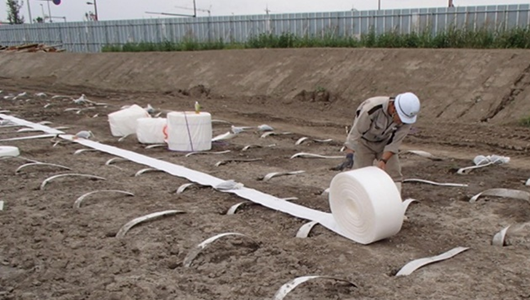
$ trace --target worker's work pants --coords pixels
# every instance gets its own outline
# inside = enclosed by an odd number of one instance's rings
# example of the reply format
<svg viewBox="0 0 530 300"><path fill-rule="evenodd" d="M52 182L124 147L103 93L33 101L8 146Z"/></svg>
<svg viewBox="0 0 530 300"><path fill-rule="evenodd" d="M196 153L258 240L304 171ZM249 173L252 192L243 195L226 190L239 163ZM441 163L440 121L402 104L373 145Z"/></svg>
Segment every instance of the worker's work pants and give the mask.
<svg viewBox="0 0 530 300"><path fill-rule="evenodd" d="M374 151L367 142L359 142L355 145L354 164L353 169L364 168L364 167L373 166L383 156L383 151ZM401 185L403 178L401 171L401 168L398 155L395 154L387 161L385 170L395 183L400 193L401 193Z"/></svg>

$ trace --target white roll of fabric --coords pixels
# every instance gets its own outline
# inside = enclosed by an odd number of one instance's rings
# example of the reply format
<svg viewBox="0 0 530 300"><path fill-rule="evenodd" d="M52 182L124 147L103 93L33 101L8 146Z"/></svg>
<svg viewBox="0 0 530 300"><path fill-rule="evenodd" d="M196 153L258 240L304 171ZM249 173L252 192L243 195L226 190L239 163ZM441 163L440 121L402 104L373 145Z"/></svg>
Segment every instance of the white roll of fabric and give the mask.
<svg viewBox="0 0 530 300"><path fill-rule="evenodd" d="M234 194L258 204L303 219L315 222L349 239L362 244L369 244L392 236L398 233L401 228L405 211L408 205L407 201L402 204L400 196L396 186L385 172L375 167L369 167L362 169L338 174L332 181L330 189L330 202L332 213L317 210L294 203L285 200L244 186L221 191ZM60 138L70 141L162 171L172 175L185 178L192 182L205 186L217 187L226 180L178 165L133 152L86 139L73 139L73 135L59 135ZM32 128L39 128L48 133L57 131L55 129L30 122L6 115L0 114L0 118L14 123Z"/></svg>
<svg viewBox="0 0 530 300"><path fill-rule="evenodd" d="M108 119L112 135L117 137L126 136L130 134L135 134L137 127L137 120L140 118L150 118L149 114L146 110L139 106L135 104L125 109L108 114Z"/></svg>
<svg viewBox="0 0 530 300"><path fill-rule="evenodd" d="M160 144L165 142L164 127L166 126L167 122L165 118L139 118L137 121L136 135L139 142L145 144Z"/></svg>
<svg viewBox="0 0 530 300"><path fill-rule="evenodd" d="M369 244L393 236L400 231L403 221L404 212L400 194L395 184L387 173L376 167L368 167L338 174L333 179L330 186L329 198L332 214L342 235L362 244Z"/></svg>
<svg viewBox="0 0 530 300"><path fill-rule="evenodd" d="M167 132L168 136L167 141L169 149L175 151L206 151L211 149L212 141L212 131L211 114L204 112L197 113L187 111L189 112L171 112L167 114Z"/></svg>
<svg viewBox="0 0 530 300"><path fill-rule="evenodd" d="M0 157L15 157L20 155L20 152L18 148L13 146L0 146Z"/></svg>

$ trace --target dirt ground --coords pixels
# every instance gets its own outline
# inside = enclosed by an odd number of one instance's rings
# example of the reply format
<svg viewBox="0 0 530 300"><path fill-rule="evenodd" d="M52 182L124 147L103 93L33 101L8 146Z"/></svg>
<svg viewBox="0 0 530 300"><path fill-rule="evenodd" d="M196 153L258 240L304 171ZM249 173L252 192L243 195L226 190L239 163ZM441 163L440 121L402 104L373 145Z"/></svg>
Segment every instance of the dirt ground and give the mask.
<svg viewBox="0 0 530 300"><path fill-rule="evenodd" d="M450 60L445 66L442 62L450 55L483 62L483 69L474 68L473 75L453 79L462 91L474 81L484 84L471 92L476 99L492 99L488 106L467 106L454 112L446 108L461 105L455 97L444 98L457 88L435 80L423 87L411 82L428 107L407 139L400 154L405 178L418 178L440 182L467 183L469 187L446 187L404 182L403 197L419 200L406 211L409 218L396 236L368 245L360 245L317 225L306 239L295 238L296 232L306 221L256 205L242 206L235 215L225 215L226 210L243 199L208 188L191 187L181 194L174 193L187 180L157 171L134 177L144 166L129 162L105 163L113 156L93 151L74 155L80 144L55 144L49 139L43 139L0 143L20 147L22 158L0 160L0 200L5 203L0 215L0 299L271 299L282 284L302 275L334 276L354 282L356 287L336 281L317 279L298 286L284 299L530 299L529 231L509 238L511 244L501 248L490 245L493 235L509 224L530 222L530 202L506 198L485 197L472 204L468 202L471 196L490 188L509 188L530 192L524 183L530 176L530 129L514 125L513 119L530 114L526 86L526 66L517 60L530 56L523 52L481 52L460 50L433 51L434 61L426 59L425 52L407 52L404 62L410 69L412 58L432 65L414 76L420 81L432 75L432 70L459 70L469 75L471 66ZM65 69L56 69L54 77L31 76L29 62L37 56L12 57L0 79L0 110L33 122L52 121L51 127L68 126L68 134L91 129L98 141L167 161L226 179L233 179L245 185L281 198L297 197L296 203L329 213L328 197L321 195L337 172L329 169L341 159L289 159L298 151L337 156L345 136L345 127L351 124L355 107L367 94L383 94L414 80L406 74L392 81L382 72L369 80L373 87L365 88L367 78L353 80L362 92L354 98L344 77L309 66L316 82L335 78L342 83L324 89L294 88L286 93L288 83L278 84L278 89L246 89L252 82L242 81L251 59L278 55L276 50L239 51L240 65L227 70L220 53L179 54L200 56L195 63L198 69L219 65L221 69L204 76L211 78L226 73L223 83L203 85L180 74L182 83L170 89L150 90L101 74L86 77L86 86L79 79L65 78ZM277 131L294 133L260 138L258 131L245 132L227 142L215 143L212 151L232 150L226 154L188 156L162 148L147 149L132 136L121 141L111 136L106 115L127 104L151 105L160 112L190 110L196 100L215 118L240 126L271 125ZM67 172L52 168L28 167L15 174L15 170L26 162L23 158L64 165L76 172L101 176L107 180L94 181L75 178L52 181L42 191L39 186L46 177ZM409 261L442 253L459 246L471 249L448 260L420 268L409 276L395 277L396 272ZM455 169L472 165L473 156L494 154L511 157L510 164L482 168L467 175L454 174ZM122 225L136 217L172 208L187 212L134 226L123 239L114 237ZM225 237L202 251L188 268L182 265L183 259L194 246L211 236L226 232L239 232L251 238ZM134 197L105 194L88 196L79 210L72 207L77 197L96 189L116 189L134 192ZM109 103L77 113L66 108L81 107L68 98L51 98L55 95L68 95L75 99L84 94L92 101ZM367 65L380 66L382 58L405 56L402 50L377 50L370 59L362 52ZM66 69L83 68L87 56L68 54L65 58ZM269 172L305 170L304 174L274 178L266 183L257 179ZM438 162L404 152L411 149L423 150L444 158ZM234 158L259 158L263 160L214 166L217 161ZM17 128L0 128L0 139L36 133L16 133ZM304 136L316 139L333 139L331 143L306 142L295 146L295 141ZM310 77L308 69L292 67L288 76ZM214 136L228 131L231 125L214 123ZM301 55L317 57L327 51L300 50ZM275 145L241 151L246 144ZM32 67L42 76L46 61ZM3 97L23 92L29 94L14 100ZM159 85L162 76L152 72L153 85ZM126 57L113 56L108 60L126 62ZM345 52L332 51L333 56L344 58ZM47 97L35 97L36 92L47 92ZM154 61L144 60L144 70ZM17 63L26 71L14 71ZM406 68L395 63L392 69Z"/></svg>

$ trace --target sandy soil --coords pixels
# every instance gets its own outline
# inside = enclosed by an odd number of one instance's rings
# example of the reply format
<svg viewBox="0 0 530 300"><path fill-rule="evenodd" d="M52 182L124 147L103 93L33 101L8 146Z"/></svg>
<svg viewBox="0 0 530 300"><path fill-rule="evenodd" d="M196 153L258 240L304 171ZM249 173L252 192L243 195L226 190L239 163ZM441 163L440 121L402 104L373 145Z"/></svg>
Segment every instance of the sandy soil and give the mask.
<svg viewBox="0 0 530 300"><path fill-rule="evenodd" d="M516 126L511 122L478 122L492 111L478 110L471 121L466 118L432 118L426 113L402 148L428 151L446 159L435 161L405 153L401 154L405 178L418 178L442 182L468 183L470 187L460 188L404 183L403 197L419 199L407 212L409 219L396 236L367 246L357 244L317 225L307 239L295 238L296 231L306 221L256 205L243 206L232 216L223 215L230 206L241 201L238 197L206 188L193 187L178 195L174 191L188 180L157 172L134 176L143 166L128 162L104 165L112 156L96 152L73 153L82 146L74 144L55 145L48 139L2 143L19 147L24 158L69 166L73 171L106 177L106 181L93 181L73 178L53 181L42 191L38 187L46 177L65 172L54 168L27 168L16 174L15 170L25 162L23 158L2 160L0 171L0 199L6 203L0 214L0 299L271 299L280 286L297 276L314 275L334 276L355 282L357 287L329 280L316 280L301 284L284 299L525 299L530 297L529 234L522 234L505 248L490 245L492 236L506 225L530 221L530 202L486 196L473 204L468 202L471 196L488 188L511 188L530 192L523 182L530 177L530 129ZM293 154L301 151L337 156L345 135L345 126L350 125L358 98L351 100L336 90L328 90L332 96L295 93L294 97L233 89L231 94L195 85L155 92L113 83L101 76L107 87L98 89L94 85L52 84L49 78L22 78L8 73L0 82L1 96L27 91L30 95L14 101L0 98L0 109L33 122L52 121L52 126L69 126L68 133L91 129L99 141L208 173L223 179L233 179L258 190L280 197L298 197L297 204L329 212L328 198L321 194L337 172L328 170L341 160L307 159L288 159ZM290 131L294 134L263 138L256 132L246 132L229 142L215 144L213 151L232 150L227 154L184 157L185 153L171 152L161 148L147 149L132 136L120 142L111 136L106 115L128 104L152 105L159 110L190 110L197 99L214 118L244 126L271 125L279 131ZM444 262L426 266L405 277L393 276L410 260L439 254L458 246L471 249ZM114 237L121 226L136 216L169 209L178 209L187 212L133 227L123 240ZM455 168L470 166L474 155L509 155L510 164L484 168L465 176L454 174ZM241 232L253 239L229 237L218 241L200 253L188 269L182 265L183 259L197 243L222 232ZM83 92L91 100L110 104L77 114L65 108L76 107L70 99L50 99L53 94L69 95L77 99ZM134 197L105 194L89 196L79 210L72 207L76 198L94 189L120 189L133 192ZM502 64L488 67L498 74L514 73L512 85L520 83L525 66L518 72ZM270 172L304 170L304 174L277 178L264 182L257 179ZM232 163L216 167L215 162L231 158L259 158L263 160L247 163ZM0 138L35 134L18 132L12 128L0 128ZM308 142L294 145L303 135L318 139L333 138L331 143ZM276 146L240 151L247 144L270 145ZM215 124L214 135L226 132L229 126ZM49 97L33 97L34 92L47 92ZM403 55L389 51L384 57ZM479 96L486 97L492 90L485 90ZM418 88L419 95L429 90ZM436 55L448 56L446 50ZM514 56L500 51L500 56ZM499 95L512 93L504 89Z"/></svg>

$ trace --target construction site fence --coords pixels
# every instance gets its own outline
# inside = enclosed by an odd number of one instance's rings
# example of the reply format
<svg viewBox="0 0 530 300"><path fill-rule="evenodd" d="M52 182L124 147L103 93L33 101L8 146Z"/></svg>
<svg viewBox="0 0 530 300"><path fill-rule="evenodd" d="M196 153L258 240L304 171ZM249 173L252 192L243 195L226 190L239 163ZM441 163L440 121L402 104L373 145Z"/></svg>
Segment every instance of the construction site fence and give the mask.
<svg viewBox="0 0 530 300"><path fill-rule="evenodd" d="M372 32L379 34L387 32L402 34L430 31L433 35L451 28L472 30L481 29L499 30L521 27L528 28L530 17L530 5L526 4L508 5L403 9L309 13L189 17L169 17L150 19L73 22L40 23L13 25L0 25L0 45L7 46L36 43L50 45L60 45L65 51L83 53L100 52L104 46L120 46L125 44L146 42L150 43L179 42L183 40L192 40L198 42L208 42L243 43L250 38L264 34L279 35L287 33L299 36L324 37L357 37Z"/></svg>

